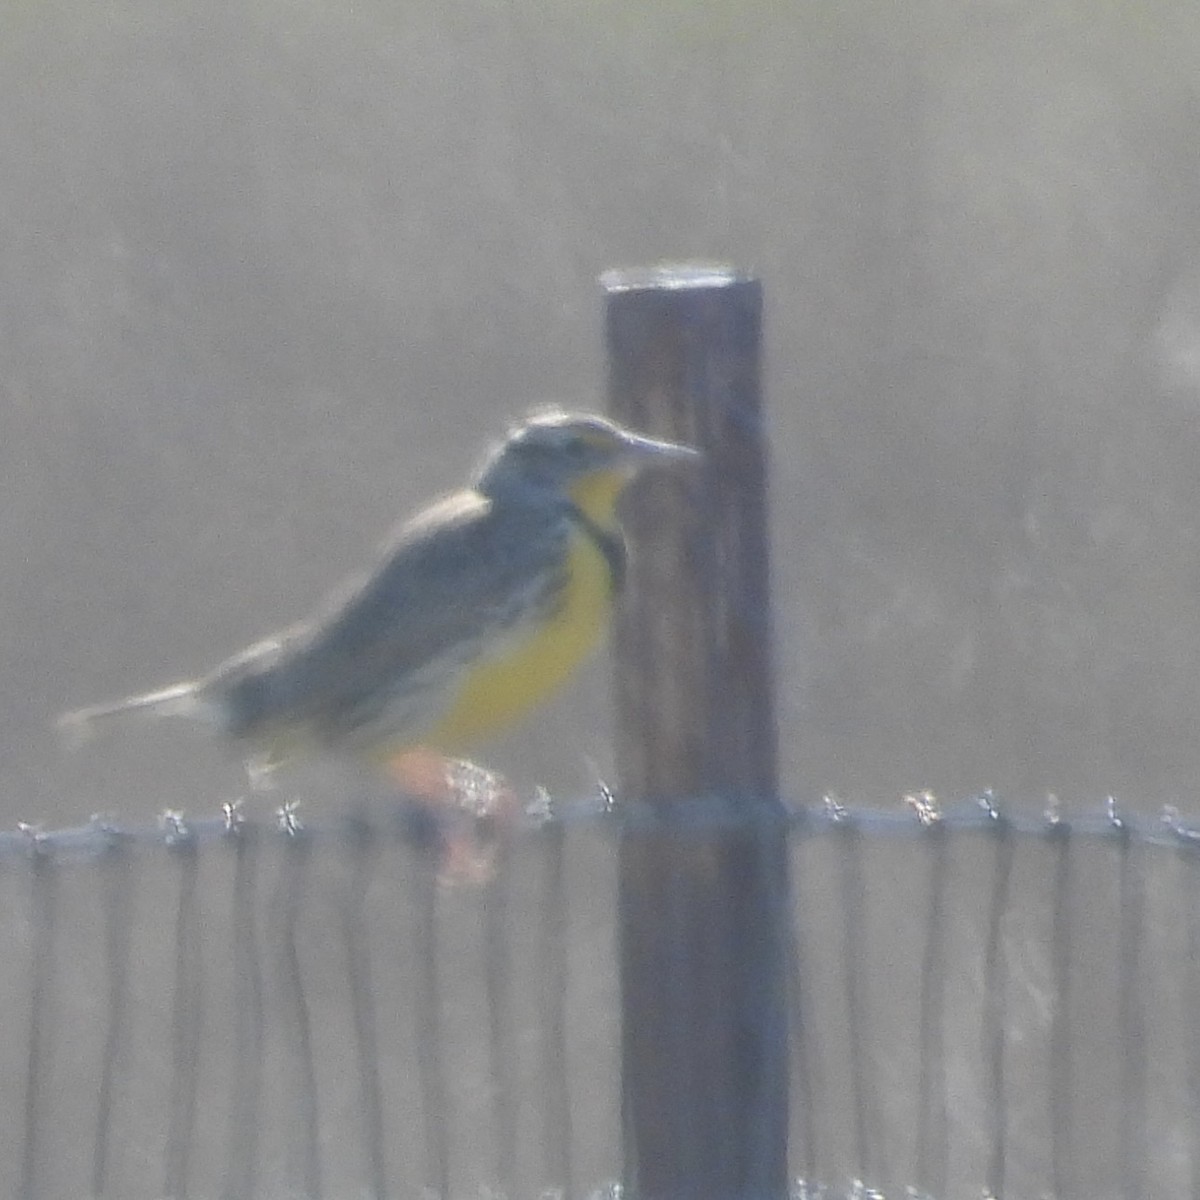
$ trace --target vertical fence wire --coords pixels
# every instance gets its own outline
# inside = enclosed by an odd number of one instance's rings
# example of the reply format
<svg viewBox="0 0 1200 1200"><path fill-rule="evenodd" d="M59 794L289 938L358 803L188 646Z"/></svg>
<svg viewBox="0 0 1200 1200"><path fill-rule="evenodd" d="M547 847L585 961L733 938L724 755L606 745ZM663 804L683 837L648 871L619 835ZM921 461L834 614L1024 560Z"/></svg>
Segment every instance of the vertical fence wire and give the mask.
<svg viewBox="0 0 1200 1200"><path fill-rule="evenodd" d="M98 869L103 898L106 987L105 1023L96 1106L96 1116L91 1165L91 1195L100 1197L108 1194L115 1096L119 1070L128 1039L129 997L129 969L135 872L130 867L125 840L114 833L102 854Z"/></svg>
<svg viewBox="0 0 1200 1200"><path fill-rule="evenodd" d="M993 807L988 800L995 850L992 886L988 905L984 952L983 1002L984 1015L983 1028L984 1085L988 1096L988 1123L992 1133L985 1180L985 1195L996 1198L1005 1196L1005 1176L1008 1129L1008 1095L1005 1083L1005 1059L1008 1031L1008 983L1004 925L1009 903L1013 856L1013 843L1011 827L1006 817Z"/></svg>
<svg viewBox="0 0 1200 1200"><path fill-rule="evenodd" d="M284 1003L287 1034L284 1041L291 1063L289 1094L294 1113L287 1161L293 1189L309 1200L321 1200L323 1194L318 1111L318 1100L311 1020L297 936L307 886L311 854L311 838L305 830L297 827L291 830L285 845L280 938L280 988Z"/></svg>
<svg viewBox="0 0 1200 1200"><path fill-rule="evenodd" d="M1119 902L1118 935L1118 1026L1120 1033L1120 1127L1117 1140L1123 1196L1129 1200L1139 1200L1144 1196L1148 1167L1147 1155L1145 1046L1146 1040L1144 1001L1146 982L1142 972L1142 954L1145 942L1145 899L1139 848L1134 844L1128 824L1114 814L1113 822L1119 857L1117 884Z"/></svg>
<svg viewBox="0 0 1200 1200"><path fill-rule="evenodd" d="M946 975L946 908L948 836L941 819L932 814L924 837L929 865L929 892L919 984L919 1059L917 1143L914 1181L925 1195L945 1196L948 1176L948 1109L944 1023Z"/></svg>
<svg viewBox="0 0 1200 1200"><path fill-rule="evenodd" d="M411 874L415 988L414 993L414 1030L423 1133L425 1189L438 1197L450 1197L450 1142L451 1120L442 1053L441 993L438 968L437 877L432 863L414 856L415 866Z"/></svg>
<svg viewBox="0 0 1200 1200"><path fill-rule="evenodd" d="M568 966L569 904L565 865L565 830L561 824L549 822L537 833L543 852L544 873L538 925L537 951L538 1005L540 1036L541 1157L548 1187L559 1190L563 1200L573 1200L571 1091L568 1070L568 1044L566 1008L569 981Z"/></svg>
<svg viewBox="0 0 1200 1200"><path fill-rule="evenodd" d="M794 919L790 923L787 958L789 1019L791 1108L794 1132L792 1152L794 1161L799 1162L801 1182L808 1187L820 1178L816 1110L821 1087L817 1072L816 1050L817 1040L808 996L809 964L803 923Z"/></svg>
<svg viewBox="0 0 1200 1200"><path fill-rule="evenodd" d="M189 1192L189 1172L195 1125L198 1062L203 1010L203 977L197 891L199 856L195 842L185 829L181 829L173 838L171 849L178 865L179 877L174 939L175 955L173 978L171 1031L172 1063L167 1139L164 1158L164 1195L175 1200L187 1200Z"/></svg>
<svg viewBox="0 0 1200 1200"><path fill-rule="evenodd" d="M511 945L509 939L509 876L502 862L493 876L486 882L482 918L484 981L488 1018L493 1147L493 1168L496 1184L504 1196L516 1195L516 1162L519 1090L517 1086L511 1005Z"/></svg>
<svg viewBox="0 0 1200 1200"><path fill-rule="evenodd" d="M1186 836L1179 836L1177 854L1182 859L1180 909L1183 914L1184 942L1187 958L1186 969L1179 974L1182 994L1181 1013L1200 1014L1200 870L1195 870L1195 842ZM1200 1018L1188 1022L1186 1042L1187 1067L1184 1079L1184 1094L1189 1112L1200 1112ZM1192 1200L1200 1200L1200 1145L1193 1145L1190 1178Z"/></svg>
<svg viewBox="0 0 1200 1200"><path fill-rule="evenodd" d="M1052 1194L1057 1197L1068 1197L1071 1136L1071 1102L1074 1091L1074 1068L1071 1037L1072 967L1074 953L1071 896L1071 840L1069 824L1055 812L1048 826L1054 858L1051 887L1050 963L1053 976L1053 1007L1050 1014L1048 1087L1050 1116L1050 1165Z"/></svg>
<svg viewBox="0 0 1200 1200"><path fill-rule="evenodd" d="M857 821L843 810L838 817L842 856L840 910L842 921L841 933L844 950L843 1000L849 1035L849 1072L852 1095L854 1161L862 1166L861 1180L875 1179L873 1084L868 1077L868 1052L870 1045L866 991L867 981L866 951L863 942L865 927L864 905L866 892L862 864L862 843Z"/></svg>
<svg viewBox="0 0 1200 1200"><path fill-rule="evenodd" d="M30 841L31 916L30 923L32 946L30 1004L24 1096L24 1128L19 1195L22 1200L37 1200L41 1151L42 1090L47 1069L54 1019L57 918L57 872L52 853L35 834Z"/></svg>
<svg viewBox="0 0 1200 1200"><path fill-rule="evenodd" d="M1200 870L1196 869L1196 841L1178 822L1178 814L1172 810L1168 815L1176 840L1176 855L1179 872L1175 900L1183 925L1183 968L1178 979L1180 994L1180 1012L1186 1015L1200 1013ZM1200 1019L1189 1020L1182 1041L1183 1063L1183 1102L1189 1112L1200 1112ZM1188 1179L1188 1194L1195 1200L1200 1200L1200 1144L1190 1147Z"/></svg>
<svg viewBox="0 0 1200 1200"><path fill-rule="evenodd" d="M359 1087L359 1114L358 1119L366 1177L369 1182L370 1196L382 1198L388 1194L384 1141L383 1101L379 1070L380 1046L377 1031L375 989L372 983L372 965L366 927L366 895L372 875L374 856L370 830L359 819L347 823L349 837L348 875L341 901L341 919Z"/></svg>
<svg viewBox="0 0 1200 1200"><path fill-rule="evenodd" d="M228 1154L221 1200L236 1200L257 1194L260 1113L263 1082L265 1023L261 941L259 935L258 890L258 866L260 855L260 831L249 825L233 822L229 832L234 858L232 909L234 916L231 940L233 987L233 1061L231 1073L226 1140Z"/></svg>

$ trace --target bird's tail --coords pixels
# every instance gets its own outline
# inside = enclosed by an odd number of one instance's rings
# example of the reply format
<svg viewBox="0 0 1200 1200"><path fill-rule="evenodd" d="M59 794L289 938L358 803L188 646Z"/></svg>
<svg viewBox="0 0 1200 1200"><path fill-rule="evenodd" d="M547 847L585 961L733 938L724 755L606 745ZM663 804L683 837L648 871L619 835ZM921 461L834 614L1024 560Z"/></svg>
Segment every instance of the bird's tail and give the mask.
<svg viewBox="0 0 1200 1200"><path fill-rule="evenodd" d="M83 708L63 714L56 723L73 748L88 742L100 726L109 724L112 720L129 716L182 716L203 718L207 715L209 706L202 697L197 682L185 682L151 692L132 696L116 701Z"/></svg>

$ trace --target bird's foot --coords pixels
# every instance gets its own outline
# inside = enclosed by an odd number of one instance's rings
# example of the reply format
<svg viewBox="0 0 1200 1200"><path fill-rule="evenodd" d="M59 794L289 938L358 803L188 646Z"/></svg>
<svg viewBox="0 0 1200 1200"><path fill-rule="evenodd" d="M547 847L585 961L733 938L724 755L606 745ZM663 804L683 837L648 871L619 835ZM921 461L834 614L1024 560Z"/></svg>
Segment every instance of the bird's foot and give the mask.
<svg viewBox="0 0 1200 1200"><path fill-rule="evenodd" d="M467 760L450 758L430 749L411 750L389 761L388 774L402 791L411 809L413 841L430 848L436 859L440 883L484 885L494 877L498 862L522 810L517 794L502 776Z"/></svg>

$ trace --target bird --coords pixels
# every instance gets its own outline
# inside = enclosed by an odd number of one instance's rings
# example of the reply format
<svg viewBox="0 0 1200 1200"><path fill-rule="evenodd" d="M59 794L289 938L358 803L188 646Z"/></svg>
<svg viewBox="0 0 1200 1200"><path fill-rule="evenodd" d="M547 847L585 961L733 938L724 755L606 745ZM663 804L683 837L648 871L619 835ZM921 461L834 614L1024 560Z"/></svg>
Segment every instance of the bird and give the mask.
<svg viewBox="0 0 1200 1200"><path fill-rule="evenodd" d="M549 699L598 645L626 576L627 547L616 504L629 483L647 467L698 459L695 448L642 435L598 414L548 409L531 412L488 451L465 487L429 504L395 528L371 569L344 584L309 618L264 638L194 679L64 714L59 723L79 741L110 721L135 715L189 717L211 726L240 746L253 778L264 779L280 765L313 752L364 762L405 783L428 775L430 762L460 762Z"/></svg>

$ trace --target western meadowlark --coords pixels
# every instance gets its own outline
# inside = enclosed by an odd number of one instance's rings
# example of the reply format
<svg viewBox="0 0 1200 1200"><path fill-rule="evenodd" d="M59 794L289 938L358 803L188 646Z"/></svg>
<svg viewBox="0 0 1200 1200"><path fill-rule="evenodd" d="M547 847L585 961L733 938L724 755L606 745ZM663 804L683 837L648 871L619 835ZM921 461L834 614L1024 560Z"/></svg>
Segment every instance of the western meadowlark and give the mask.
<svg viewBox="0 0 1200 1200"><path fill-rule="evenodd" d="M535 414L518 424L491 450L466 488L435 502L399 526L373 570L346 586L314 617L257 643L195 680L67 714L60 723L81 733L111 718L135 713L197 717L244 745L252 770L265 771L301 752L320 752L366 760L406 781L400 765L421 750L449 758L465 756L546 699L596 646L625 572L626 548L615 505L623 489L645 465L697 457L691 448L642 436L599 416L556 411Z"/></svg>

